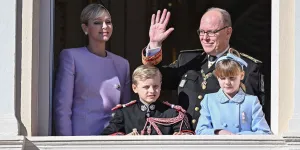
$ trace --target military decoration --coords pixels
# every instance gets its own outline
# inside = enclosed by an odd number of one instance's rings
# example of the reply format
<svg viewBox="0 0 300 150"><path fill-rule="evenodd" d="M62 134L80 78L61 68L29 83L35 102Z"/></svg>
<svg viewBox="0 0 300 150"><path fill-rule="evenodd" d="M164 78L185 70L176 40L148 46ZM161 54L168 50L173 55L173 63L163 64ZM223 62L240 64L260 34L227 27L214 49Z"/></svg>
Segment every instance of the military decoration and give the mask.
<svg viewBox="0 0 300 150"><path fill-rule="evenodd" d="M246 123L246 116L245 112L242 112L242 118L241 116L242 120L242 123Z"/></svg>
<svg viewBox="0 0 300 150"><path fill-rule="evenodd" d="M186 79L182 79L180 82L179 87L182 87L180 88L184 87L185 84L187 80ZM187 73L184 77L186 78L187 77Z"/></svg>
<svg viewBox="0 0 300 150"><path fill-rule="evenodd" d="M207 87L207 79L212 76L212 73L211 72L207 74L205 74L203 70L202 68L201 73L203 80L201 84L202 89L205 90Z"/></svg>

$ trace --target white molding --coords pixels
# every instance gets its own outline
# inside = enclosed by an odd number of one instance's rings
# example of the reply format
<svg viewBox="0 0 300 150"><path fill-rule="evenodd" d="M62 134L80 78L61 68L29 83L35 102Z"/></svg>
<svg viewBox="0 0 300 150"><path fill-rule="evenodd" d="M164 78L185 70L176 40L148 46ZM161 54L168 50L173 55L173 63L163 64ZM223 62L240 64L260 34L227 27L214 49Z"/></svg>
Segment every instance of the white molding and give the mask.
<svg viewBox="0 0 300 150"><path fill-rule="evenodd" d="M24 142L25 138L22 136L15 136L1 137L0 135L0 148L1 150L5 149L10 150L23 150L24 148Z"/></svg>
<svg viewBox="0 0 300 150"><path fill-rule="evenodd" d="M18 122L15 116L16 115L10 114L1 114L0 117L0 136L14 136L18 135Z"/></svg>
<svg viewBox="0 0 300 150"><path fill-rule="evenodd" d="M1 18L0 25L0 84L0 93L1 97L0 114L0 135L10 135L14 136L18 135L18 124L17 120L15 116L16 89L16 51L17 39L18 33L16 32L17 26L17 18L16 20L17 12L17 0L13 1L1 1L0 18Z"/></svg>
<svg viewBox="0 0 300 150"><path fill-rule="evenodd" d="M293 86L294 86L295 91L298 91L300 90L300 78L299 80L300 74L300 59L299 61L300 54L299 50L300 46L300 42L299 44L300 38L300 11L299 7L298 8L299 9L295 9L295 32L295 57L294 55L295 62L295 66L294 71L295 69L294 79L295 81ZM297 135L300 135L300 96L299 93L295 92L293 100L294 102L293 114L290 120L289 121L289 132L298 132L299 134ZM299 6L300 6L300 2L295 0L294 3L295 3L294 7L297 8L297 6Z"/></svg>
<svg viewBox="0 0 300 150"><path fill-rule="evenodd" d="M283 137L285 140L290 150L291 149L296 149L294 150L299 149L300 149L300 134L298 133L287 133L289 134L284 134Z"/></svg>
<svg viewBox="0 0 300 150"><path fill-rule="evenodd" d="M64 150L80 150L78 149L90 150L123 149L143 149L147 150L164 149L182 149L186 150L193 149L197 150L202 149L261 149L283 150L290 149L300 149L300 135L296 133L290 133L282 136L253 135L217 136L199 136L195 135L181 136L167 136L169 135L161 136L77 136L61 137L57 136L39 137L32 137L14 136L0 137L0 149L19 150Z"/></svg>
<svg viewBox="0 0 300 150"><path fill-rule="evenodd" d="M271 44L271 94L271 128L274 134L278 134L279 132L279 87L280 89L279 82L279 49L280 37L279 33L280 21L279 17L280 15L280 0L272 0L271 17Z"/></svg>
<svg viewBox="0 0 300 150"><path fill-rule="evenodd" d="M266 135L256 136L252 135L246 136L242 136L238 135L234 136L198 136L194 135L182 136L171 136L165 135L163 136L99 136L86 136L64 137L30 137L26 138L33 144L35 148L37 148L41 150L46 149L70 149L74 150L85 149L99 149L103 150L108 149L144 149L148 150L163 149L182 149L186 150L203 148L201 149L246 149L287 149L287 145L282 137L276 136L264 136Z"/></svg>

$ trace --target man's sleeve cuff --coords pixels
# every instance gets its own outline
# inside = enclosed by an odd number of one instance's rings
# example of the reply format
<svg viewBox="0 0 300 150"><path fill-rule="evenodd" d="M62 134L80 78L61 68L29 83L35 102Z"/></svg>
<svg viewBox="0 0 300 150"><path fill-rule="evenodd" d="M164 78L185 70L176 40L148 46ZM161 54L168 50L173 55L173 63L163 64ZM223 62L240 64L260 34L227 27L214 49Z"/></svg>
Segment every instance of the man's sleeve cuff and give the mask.
<svg viewBox="0 0 300 150"><path fill-rule="evenodd" d="M145 53L146 49L145 47L142 51L142 62L144 65L148 64L152 65L156 65L160 63L162 60L162 49L161 49L156 53L152 56L147 56L149 57L145 56Z"/></svg>

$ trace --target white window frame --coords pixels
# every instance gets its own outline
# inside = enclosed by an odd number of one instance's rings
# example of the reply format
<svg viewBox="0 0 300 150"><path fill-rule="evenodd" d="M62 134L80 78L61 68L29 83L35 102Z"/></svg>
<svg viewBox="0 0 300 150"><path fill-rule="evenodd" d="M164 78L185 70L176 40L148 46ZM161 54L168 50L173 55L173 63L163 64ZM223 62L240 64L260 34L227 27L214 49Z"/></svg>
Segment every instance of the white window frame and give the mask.
<svg viewBox="0 0 300 150"><path fill-rule="evenodd" d="M40 44L39 59L40 63L39 68L39 78L38 111L38 136L44 136L51 135L52 121L52 107L53 71L53 54L54 22L54 12L55 0L51 0L47 1L40 1ZM279 29L279 12L280 0L272 0L272 14L271 49L271 94L271 128L274 134L278 134L279 130L279 66Z"/></svg>

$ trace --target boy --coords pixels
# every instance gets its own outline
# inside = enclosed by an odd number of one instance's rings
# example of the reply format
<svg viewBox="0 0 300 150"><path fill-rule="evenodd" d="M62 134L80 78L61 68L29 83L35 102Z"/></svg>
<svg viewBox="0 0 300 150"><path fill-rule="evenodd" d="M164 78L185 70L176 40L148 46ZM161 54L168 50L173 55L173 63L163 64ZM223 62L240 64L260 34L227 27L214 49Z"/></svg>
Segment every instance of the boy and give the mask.
<svg viewBox="0 0 300 150"><path fill-rule="evenodd" d="M146 134L151 135L170 135L189 134L193 134L185 114L185 110L184 110L179 106L170 105L169 103L157 101L160 95L161 85L162 76L160 72L156 67L148 65L141 65L134 70L132 77L132 87L133 91L139 95L139 101L132 101L129 103L124 105L120 105L120 104L112 109L116 111L112 119L109 124L102 133L102 135L142 135Z"/></svg>

